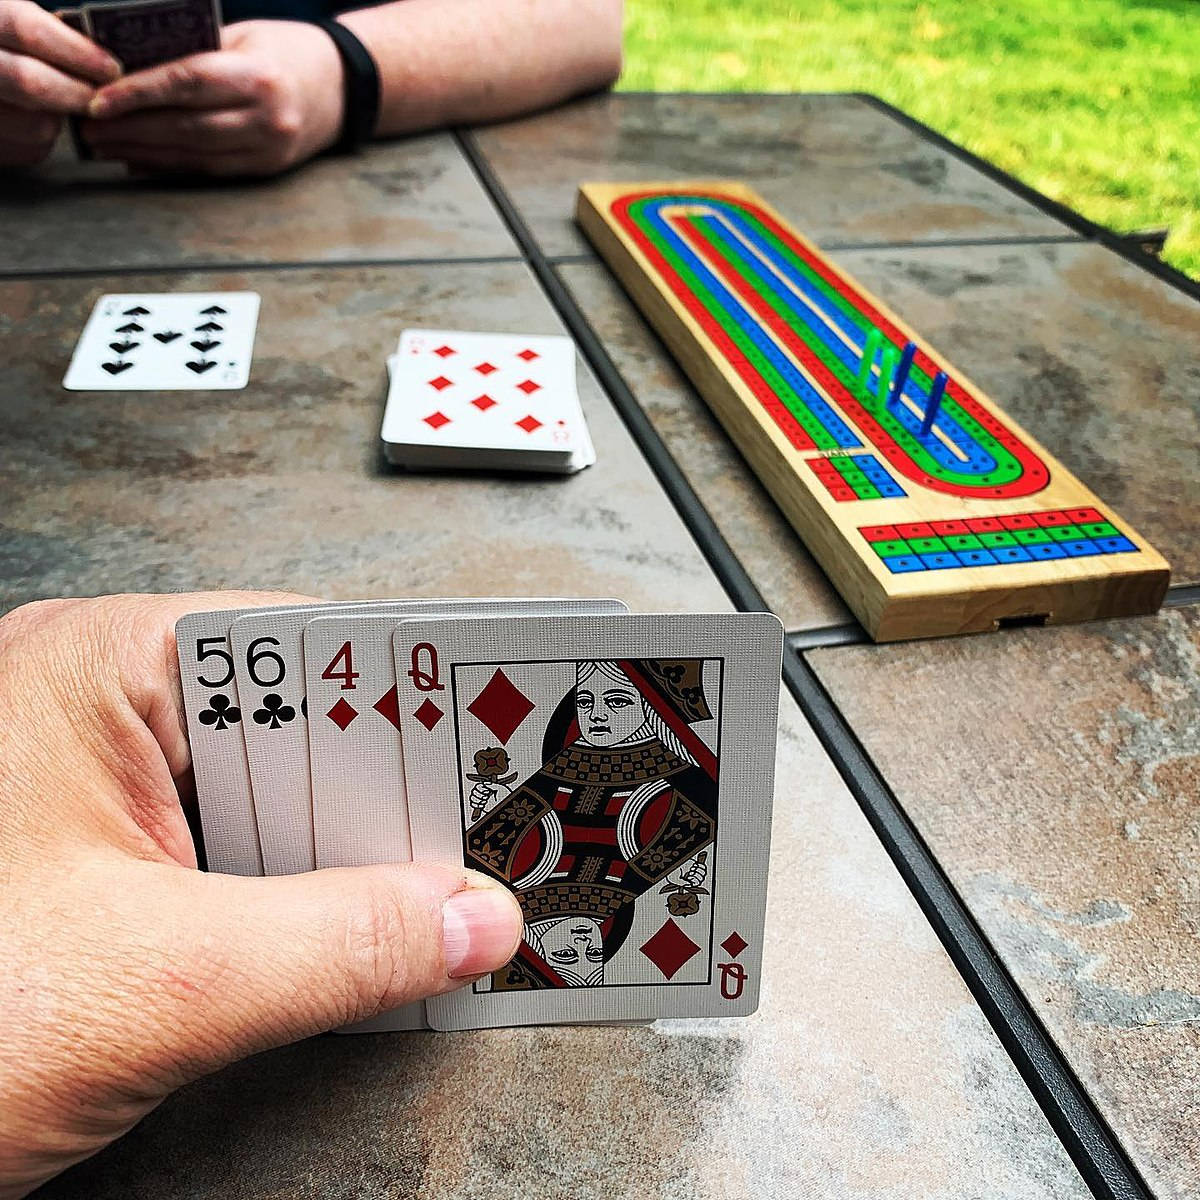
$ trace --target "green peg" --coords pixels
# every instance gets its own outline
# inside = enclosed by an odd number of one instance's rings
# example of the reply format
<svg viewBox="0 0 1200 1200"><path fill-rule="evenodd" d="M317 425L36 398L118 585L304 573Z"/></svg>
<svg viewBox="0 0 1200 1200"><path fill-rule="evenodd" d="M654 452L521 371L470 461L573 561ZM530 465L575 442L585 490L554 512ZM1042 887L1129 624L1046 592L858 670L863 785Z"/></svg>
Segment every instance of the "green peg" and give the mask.
<svg viewBox="0 0 1200 1200"><path fill-rule="evenodd" d="M875 357L883 340L881 332L878 328L872 327L867 335L858 371L857 379L860 386L863 390L869 393L870 389L870 377Z"/></svg>
<svg viewBox="0 0 1200 1200"><path fill-rule="evenodd" d="M878 403L882 406L887 406L893 377L900 357L899 353L893 345L889 343L883 350L877 387L877 395Z"/></svg>

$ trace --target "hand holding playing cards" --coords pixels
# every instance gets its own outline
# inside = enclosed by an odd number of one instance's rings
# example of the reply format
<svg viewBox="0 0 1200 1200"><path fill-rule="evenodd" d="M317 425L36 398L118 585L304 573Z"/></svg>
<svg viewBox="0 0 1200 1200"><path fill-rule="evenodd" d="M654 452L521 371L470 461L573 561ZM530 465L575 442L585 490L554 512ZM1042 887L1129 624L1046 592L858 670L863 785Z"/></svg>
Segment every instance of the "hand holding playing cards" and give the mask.
<svg viewBox="0 0 1200 1200"><path fill-rule="evenodd" d="M31 166L45 159L58 135L64 115L84 112L97 87L118 78L121 69L115 60L87 38L71 29L31 0L0 0L0 166Z"/></svg>
<svg viewBox="0 0 1200 1200"><path fill-rule="evenodd" d="M249 879L198 872L177 786L190 776L172 629L179 616L194 609L280 602L280 598L240 594L46 601L0 619L0 891L0 1197L17 1196L126 1131L174 1087L241 1056L455 987L466 978L499 968L514 952L522 924L509 891L463 869L422 865L362 867L283 877Z"/></svg>
<svg viewBox="0 0 1200 1200"><path fill-rule="evenodd" d="M150 172L181 172L223 176L272 175L301 163L332 144L341 130L343 108L342 64L330 36L311 24L281 21L246 21L223 30L221 51L194 55L131 74L102 89L89 106L82 133L100 158L125 162L131 169Z"/></svg>

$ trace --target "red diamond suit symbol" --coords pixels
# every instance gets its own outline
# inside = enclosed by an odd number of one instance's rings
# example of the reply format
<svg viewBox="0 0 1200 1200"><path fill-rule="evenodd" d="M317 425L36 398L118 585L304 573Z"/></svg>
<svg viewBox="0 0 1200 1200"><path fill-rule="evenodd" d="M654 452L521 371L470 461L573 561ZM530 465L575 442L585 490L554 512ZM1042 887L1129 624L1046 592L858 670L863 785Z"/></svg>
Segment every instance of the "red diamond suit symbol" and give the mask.
<svg viewBox="0 0 1200 1200"><path fill-rule="evenodd" d="M515 732L536 706L508 678L501 669L497 668L489 681L467 708L502 744L506 744Z"/></svg>
<svg viewBox="0 0 1200 1200"><path fill-rule="evenodd" d="M398 705L398 695L397 688L394 684L373 706L376 711L393 725L397 730L401 729Z"/></svg>
<svg viewBox="0 0 1200 1200"><path fill-rule="evenodd" d="M673 919L669 918L656 933L640 947L640 951L659 969L665 978L669 980L689 961L700 952L700 948Z"/></svg>
<svg viewBox="0 0 1200 1200"><path fill-rule="evenodd" d="M437 705L427 698L412 715L430 732L435 728L445 714Z"/></svg>
<svg viewBox="0 0 1200 1200"><path fill-rule="evenodd" d="M743 950L747 947L748 943L735 931L721 942L721 947L733 958L737 958Z"/></svg>
<svg viewBox="0 0 1200 1200"><path fill-rule="evenodd" d="M344 732L359 714L344 698L340 698L329 710L326 715Z"/></svg>

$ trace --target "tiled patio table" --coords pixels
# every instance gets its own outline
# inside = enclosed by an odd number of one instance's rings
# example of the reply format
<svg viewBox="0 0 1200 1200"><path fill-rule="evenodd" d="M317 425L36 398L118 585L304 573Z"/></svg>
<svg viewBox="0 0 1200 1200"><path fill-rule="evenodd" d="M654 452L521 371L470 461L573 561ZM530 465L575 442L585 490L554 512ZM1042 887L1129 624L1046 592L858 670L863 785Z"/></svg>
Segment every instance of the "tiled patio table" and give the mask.
<svg viewBox="0 0 1200 1200"><path fill-rule="evenodd" d="M1018 1198L1195 1194L1200 1168L1194 1111L1200 1017L1197 939L1198 662L1200 306L1190 285L867 96L646 96L617 93L504 125L379 145L358 158L327 159L276 183L199 188L132 185L105 169L60 158L40 177L0 189L0 332L10 350L0 367L0 611L40 596L233 586L285 587L331 597L508 594L617 595L641 612L771 607L787 628L762 1008L752 1018L633 1026L319 1038L257 1057L183 1089L116 1145L43 1188L44 1197L647 1197ZM965 369L1161 548L1177 568L1170 612L1138 621L874 648L699 399L569 220L579 181L735 177L751 184ZM406 324L574 335L598 464L570 480L393 472L377 450L386 353ZM69 350L96 296L108 290L257 290L264 300L250 385L243 392L88 394L61 390Z"/></svg>

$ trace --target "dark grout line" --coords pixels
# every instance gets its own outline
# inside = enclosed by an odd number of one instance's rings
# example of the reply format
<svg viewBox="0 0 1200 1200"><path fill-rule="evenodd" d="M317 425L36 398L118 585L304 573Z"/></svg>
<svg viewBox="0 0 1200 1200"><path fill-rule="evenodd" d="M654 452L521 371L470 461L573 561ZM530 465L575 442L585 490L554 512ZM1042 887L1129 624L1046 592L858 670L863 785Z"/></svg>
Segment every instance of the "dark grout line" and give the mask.
<svg viewBox="0 0 1200 1200"><path fill-rule="evenodd" d="M1190 606L1200 604L1200 584L1187 584L1169 588L1163 602L1163 607L1173 608Z"/></svg>
<svg viewBox="0 0 1200 1200"><path fill-rule="evenodd" d="M786 636L789 646L798 654L810 649L869 643L870 639L866 632L857 622L789 632Z"/></svg>
<svg viewBox="0 0 1200 1200"><path fill-rule="evenodd" d="M700 91L668 91L624 90L617 88L611 93L614 97L649 98L672 98L676 97L722 101L728 101L759 98L801 97L807 99L862 99L862 94L855 92L796 92L791 90L773 91L724 91L720 92Z"/></svg>
<svg viewBox="0 0 1200 1200"><path fill-rule="evenodd" d="M1090 220L1066 206L1052 199L986 160L978 156L881 98L868 93L853 93L861 99L926 140L937 146L1090 240L1097 242L1148 273L1194 299L1200 299L1200 281L1195 281L1159 259L1142 251L1125 237Z"/></svg>
<svg viewBox="0 0 1200 1200"><path fill-rule="evenodd" d="M955 248L1054 245L1066 244L1075 245L1086 244L1089 240L1075 233L1060 235L1028 235L1001 237L953 238L922 241L834 242L817 242L820 249L829 252L908 250L934 250L946 248Z"/></svg>
<svg viewBox="0 0 1200 1200"><path fill-rule="evenodd" d="M815 731L1045 1115L1093 1193L1103 1200L1150 1200L1149 1193L1112 1132L993 950L980 928L806 662L789 644L784 653L783 680ZM469 131L455 131L461 147L548 298L571 333L658 480L734 604L742 611L769 611L768 606L620 374L587 319L548 261L542 256L530 232Z"/></svg>
<svg viewBox="0 0 1200 1200"><path fill-rule="evenodd" d="M1078 233L1060 235L1031 235L965 238L952 238L917 241L910 240L888 241L816 241L817 246L823 251L831 253L843 253L856 251L929 250L981 247L1019 247L1062 244L1075 245L1087 244L1091 240ZM585 253L545 254L545 260L553 266L602 264L597 255Z"/></svg>
<svg viewBox="0 0 1200 1200"><path fill-rule="evenodd" d="M519 255L510 255L449 258L371 258L307 261L198 262L160 265L32 270L0 269L0 281L73 279L226 272L257 272L363 268L374 269L396 267L441 266L466 266L521 263L524 259Z"/></svg>
<svg viewBox="0 0 1200 1200"><path fill-rule="evenodd" d="M1150 1193L1107 1122L1093 1103L1064 1056L1010 975L974 918L812 669L800 655L787 655L783 671L790 690L920 906L1090 1190L1103 1200L1151 1200Z"/></svg>

